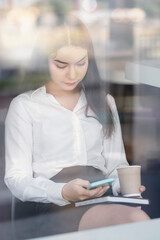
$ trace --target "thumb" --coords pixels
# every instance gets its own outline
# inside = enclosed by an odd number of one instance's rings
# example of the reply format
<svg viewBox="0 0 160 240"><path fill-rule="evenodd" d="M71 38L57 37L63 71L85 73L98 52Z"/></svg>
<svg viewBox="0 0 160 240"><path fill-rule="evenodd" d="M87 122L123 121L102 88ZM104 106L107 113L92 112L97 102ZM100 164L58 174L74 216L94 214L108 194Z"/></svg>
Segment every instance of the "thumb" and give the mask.
<svg viewBox="0 0 160 240"><path fill-rule="evenodd" d="M117 193L120 193L121 192L119 187L117 190Z"/></svg>
<svg viewBox="0 0 160 240"><path fill-rule="evenodd" d="M83 187L87 188L90 184L90 182L86 180L81 179L77 179L77 184Z"/></svg>

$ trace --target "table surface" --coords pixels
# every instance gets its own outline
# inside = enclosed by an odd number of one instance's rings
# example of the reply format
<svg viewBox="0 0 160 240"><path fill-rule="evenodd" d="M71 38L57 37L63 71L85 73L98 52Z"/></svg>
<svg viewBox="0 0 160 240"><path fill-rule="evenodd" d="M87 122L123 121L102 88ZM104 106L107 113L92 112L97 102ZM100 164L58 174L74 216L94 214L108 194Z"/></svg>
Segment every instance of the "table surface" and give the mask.
<svg viewBox="0 0 160 240"><path fill-rule="evenodd" d="M78 232L63 234L52 236L33 239L36 240L76 240L100 240L106 239L113 240L142 240L160 240L160 218L156 218L158 219L155 219L143 222L126 224L116 226L101 228L90 230Z"/></svg>

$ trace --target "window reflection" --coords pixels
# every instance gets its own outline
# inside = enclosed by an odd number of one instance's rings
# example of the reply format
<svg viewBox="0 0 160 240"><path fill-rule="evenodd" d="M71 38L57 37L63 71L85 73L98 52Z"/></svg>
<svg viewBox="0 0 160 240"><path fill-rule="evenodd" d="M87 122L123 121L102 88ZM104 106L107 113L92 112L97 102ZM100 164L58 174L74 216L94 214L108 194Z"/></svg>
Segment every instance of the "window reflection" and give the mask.
<svg viewBox="0 0 160 240"><path fill-rule="evenodd" d="M125 78L125 66L126 62L139 62L159 69L160 57L160 26L158 1L147 2L140 0L133 1L132 6L126 0L118 1L68 1L31 1L23 4L18 1L0 1L0 107L0 157L1 161L0 170L0 184L1 188L0 205L1 216L0 223L0 228L5 239L12 239L13 229L15 230L15 224L24 227L22 220L29 226L29 221L35 217L32 210L24 216L22 212L18 213L17 221L12 226L11 215L11 210L14 204L11 194L3 182L5 168L4 133L4 123L10 102L14 97L23 92L31 89L35 89L39 86L43 85L45 79L49 78L46 59L42 57L50 41L56 37L52 34L52 28L58 24L69 11L77 16L85 23L92 38L95 52L96 60L103 83L105 89L111 93L115 98L120 118L127 159L130 164L141 164L143 171L142 179L147 188L144 197L149 197L153 203L149 208L144 208L152 218L160 217L160 210L158 205L159 195L157 194L159 190L159 184L160 164L159 157L160 153L159 148L160 135L159 128L160 121L159 112L159 88L147 85L143 83L139 84L131 79ZM151 190L151 180L155 187L154 194ZM41 42L36 40L41 36ZM29 230L25 229L27 237ZM54 37L48 39L48 35ZM21 202L16 202L17 206Z"/></svg>

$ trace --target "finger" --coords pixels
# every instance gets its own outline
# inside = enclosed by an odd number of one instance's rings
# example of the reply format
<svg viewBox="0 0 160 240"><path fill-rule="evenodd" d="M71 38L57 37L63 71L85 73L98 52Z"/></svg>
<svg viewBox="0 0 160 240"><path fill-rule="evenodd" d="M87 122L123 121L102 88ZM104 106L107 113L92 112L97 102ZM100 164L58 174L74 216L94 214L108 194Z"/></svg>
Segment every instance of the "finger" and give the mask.
<svg viewBox="0 0 160 240"><path fill-rule="evenodd" d="M108 186L104 188L96 195L96 197L100 197L104 195L106 191L111 187Z"/></svg>
<svg viewBox="0 0 160 240"><path fill-rule="evenodd" d="M103 187L103 189L105 192L109 190L108 189L111 187L108 185L107 185Z"/></svg>
<svg viewBox="0 0 160 240"><path fill-rule="evenodd" d="M85 190L84 195L89 198L94 197L102 190L102 187L97 187L97 188L90 190Z"/></svg>
<svg viewBox="0 0 160 240"><path fill-rule="evenodd" d="M100 190L94 197L98 197L101 196L105 193L104 189Z"/></svg>
<svg viewBox="0 0 160 240"><path fill-rule="evenodd" d="M121 192L119 187L117 190L117 193L120 193Z"/></svg>
<svg viewBox="0 0 160 240"><path fill-rule="evenodd" d="M141 195L136 198L143 198Z"/></svg>
<svg viewBox="0 0 160 240"><path fill-rule="evenodd" d="M103 191L104 193L108 191L110 189L110 185L106 185L108 186L103 187Z"/></svg>
<svg viewBox="0 0 160 240"><path fill-rule="evenodd" d="M90 183L89 181L81 179L77 178L79 179L75 179L75 183L81 186L86 188L89 187Z"/></svg>
<svg viewBox="0 0 160 240"><path fill-rule="evenodd" d="M104 195L104 194L110 187L111 186L106 186L102 188L94 197L98 197Z"/></svg>
<svg viewBox="0 0 160 240"><path fill-rule="evenodd" d="M97 195L99 192L103 191L103 189L101 185L100 187L98 187L89 191L89 195L92 197Z"/></svg>
<svg viewBox="0 0 160 240"><path fill-rule="evenodd" d="M139 189L141 193L145 191L146 189L146 187L142 185L141 185Z"/></svg>

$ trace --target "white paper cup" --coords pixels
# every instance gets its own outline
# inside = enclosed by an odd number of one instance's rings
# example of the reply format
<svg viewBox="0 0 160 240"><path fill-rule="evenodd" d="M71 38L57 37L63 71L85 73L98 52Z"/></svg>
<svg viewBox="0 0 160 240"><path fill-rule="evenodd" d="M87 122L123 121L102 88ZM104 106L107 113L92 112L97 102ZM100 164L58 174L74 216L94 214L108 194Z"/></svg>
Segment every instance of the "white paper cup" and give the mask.
<svg viewBox="0 0 160 240"><path fill-rule="evenodd" d="M139 189L141 185L141 166L137 165L133 165L131 166L121 167L117 168L118 174L119 179L120 183L121 194L126 197L137 197L141 196Z"/></svg>

